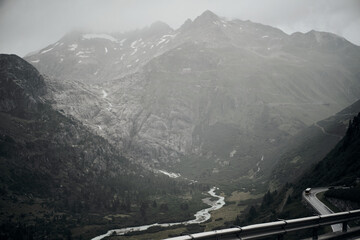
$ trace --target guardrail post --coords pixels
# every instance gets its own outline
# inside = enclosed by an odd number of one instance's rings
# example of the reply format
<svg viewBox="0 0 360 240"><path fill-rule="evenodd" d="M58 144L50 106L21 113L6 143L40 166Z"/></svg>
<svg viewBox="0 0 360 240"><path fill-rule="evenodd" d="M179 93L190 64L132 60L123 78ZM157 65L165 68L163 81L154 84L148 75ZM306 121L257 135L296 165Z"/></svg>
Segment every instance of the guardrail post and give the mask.
<svg viewBox="0 0 360 240"><path fill-rule="evenodd" d="M312 238L313 240L317 240L318 238L318 229L317 228L313 228L313 231L312 236L313 234Z"/></svg>
<svg viewBox="0 0 360 240"><path fill-rule="evenodd" d="M348 222L346 221L342 223L342 232L347 232L347 228Z"/></svg>

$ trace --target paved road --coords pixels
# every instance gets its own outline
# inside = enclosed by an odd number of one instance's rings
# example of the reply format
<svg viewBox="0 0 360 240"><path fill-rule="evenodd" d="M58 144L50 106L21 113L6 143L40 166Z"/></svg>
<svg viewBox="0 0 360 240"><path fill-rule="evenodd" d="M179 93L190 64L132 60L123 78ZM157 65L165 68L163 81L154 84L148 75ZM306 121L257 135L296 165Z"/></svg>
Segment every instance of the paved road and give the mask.
<svg viewBox="0 0 360 240"><path fill-rule="evenodd" d="M330 209L316 197L317 194L328 190L328 188L313 188L312 187L311 192L309 195L305 195L305 192L303 192L304 199L320 214L330 214L335 213ZM331 225L333 232L342 231L342 224L333 224L335 225Z"/></svg>

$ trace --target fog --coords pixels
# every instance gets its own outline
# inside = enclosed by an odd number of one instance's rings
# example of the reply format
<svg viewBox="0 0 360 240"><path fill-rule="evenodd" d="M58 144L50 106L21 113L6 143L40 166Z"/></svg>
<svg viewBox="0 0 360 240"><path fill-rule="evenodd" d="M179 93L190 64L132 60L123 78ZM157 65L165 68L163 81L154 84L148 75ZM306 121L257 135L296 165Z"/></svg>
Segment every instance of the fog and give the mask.
<svg viewBox="0 0 360 240"><path fill-rule="evenodd" d="M13 53L23 56L32 51L38 50L43 47L56 41L69 31L76 30L82 30L94 32L121 32L144 27L158 20L168 23L172 28L177 28L188 18L192 19L208 9L219 15L230 19L235 18L257 22L277 27L289 34L297 31L306 32L312 29L331 32L342 36L360 46L360 1L354 0L342 1L338 0L302 1L274 0L264 0L255 2L251 0L224 0L220 1L208 0L157 0L153 1L141 0L126 1L122 0L108 0L104 1L96 0L5 0L0 2L0 53Z"/></svg>

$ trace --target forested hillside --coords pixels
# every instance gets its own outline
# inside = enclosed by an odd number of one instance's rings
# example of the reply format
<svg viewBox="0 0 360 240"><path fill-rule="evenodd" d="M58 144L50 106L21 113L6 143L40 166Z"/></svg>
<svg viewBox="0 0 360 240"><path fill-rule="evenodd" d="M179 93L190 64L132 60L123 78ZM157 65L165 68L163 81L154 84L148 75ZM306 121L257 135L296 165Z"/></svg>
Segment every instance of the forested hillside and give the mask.
<svg viewBox="0 0 360 240"><path fill-rule="evenodd" d="M157 217L158 221L173 215L166 205L177 196L196 190L194 186L190 186L188 182L176 181L164 175L157 175L131 162L123 156L103 138L95 135L78 121L67 117L53 109L43 97L47 90L44 80L35 68L17 56L11 55L0 55L0 161L1 173L0 180L1 238L6 239L13 238L18 239L22 236L41 238L64 238L64 234L80 236L83 232L82 227L86 225L103 224L105 229L110 227L105 224L116 223L120 225L140 223L152 220L145 217L151 212L150 203L157 199L159 206L163 205L164 214ZM189 201L180 200L178 204L189 204L188 211L180 211L177 217L188 218L190 213L195 211ZM116 221L111 217L104 218L104 216L121 213L125 215ZM91 232L87 236L94 236Z"/></svg>

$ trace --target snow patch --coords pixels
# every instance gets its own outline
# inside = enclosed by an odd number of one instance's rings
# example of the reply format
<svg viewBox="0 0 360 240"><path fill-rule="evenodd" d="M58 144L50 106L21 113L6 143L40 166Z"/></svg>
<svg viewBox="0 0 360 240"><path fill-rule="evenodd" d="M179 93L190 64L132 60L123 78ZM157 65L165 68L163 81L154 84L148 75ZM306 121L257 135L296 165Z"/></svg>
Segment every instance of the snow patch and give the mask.
<svg viewBox="0 0 360 240"><path fill-rule="evenodd" d="M176 37L178 33L171 35L167 34L169 35L163 35L162 38L175 38Z"/></svg>
<svg viewBox="0 0 360 240"><path fill-rule="evenodd" d="M155 45L157 46L161 44L167 40L168 39L162 39Z"/></svg>
<svg viewBox="0 0 360 240"><path fill-rule="evenodd" d="M86 53L82 51L80 51L76 53L76 57L77 56L81 58L87 58L90 56L84 55Z"/></svg>
<svg viewBox="0 0 360 240"><path fill-rule="evenodd" d="M168 172L164 170L159 170L159 172L168 176L171 178L177 178L181 176L179 173L174 173Z"/></svg>
<svg viewBox="0 0 360 240"><path fill-rule="evenodd" d="M92 74L96 75L98 74L98 70L95 70L97 71Z"/></svg>
<svg viewBox="0 0 360 240"><path fill-rule="evenodd" d="M33 60L29 62L36 63L37 63L41 60Z"/></svg>
<svg viewBox="0 0 360 240"><path fill-rule="evenodd" d="M72 44L68 46L68 49L71 51L75 51L78 46L78 44Z"/></svg>
<svg viewBox="0 0 360 240"><path fill-rule="evenodd" d="M130 46L131 48L135 48L135 46L139 40L142 40L140 39L138 40L136 40L132 42Z"/></svg>
<svg viewBox="0 0 360 240"><path fill-rule="evenodd" d="M235 149L231 152L230 153L229 155L231 159L234 155L235 155L237 151Z"/></svg>
<svg viewBox="0 0 360 240"><path fill-rule="evenodd" d="M136 63L139 62L139 59L136 59L135 61Z"/></svg>
<svg viewBox="0 0 360 240"><path fill-rule="evenodd" d="M49 48L51 49L44 50L39 54L43 54L52 50L53 50L53 48Z"/></svg>
<svg viewBox="0 0 360 240"><path fill-rule="evenodd" d="M134 55L137 51L139 49L135 48L134 51L129 55Z"/></svg>
<svg viewBox="0 0 360 240"><path fill-rule="evenodd" d="M264 36L261 37L263 38L268 38L270 36L266 35Z"/></svg>
<svg viewBox="0 0 360 240"><path fill-rule="evenodd" d="M126 54L122 54L120 58L121 62L122 61L125 55Z"/></svg>
<svg viewBox="0 0 360 240"><path fill-rule="evenodd" d="M127 65L127 68L129 68L133 65Z"/></svg>
<svg viewBox="0 0 360 240"><path fill-rule="evenodd" d="M108 53L108 50L106 46L105 49L105 54Z"/></svg>
<svg viewBox="0 0 360 240"><path fill-rule="evenodd" d="M102 128L99 124L98 126L99 130L102 130Z"/></svg>
<svg viewBox="0 0 360 240"><path fill-rule="evenodd" d="M83 40L85 39L89 40L87 39L104 39L114 42L118 42L118 40L112 36L107 34L83 34L82 36Z"/></svg>
<svg viewBox="0 0 360 240"><path fill-rule="evenodd" d="M120 46L123 46L123 43L128 39L125 39L127 38L123 39L119 42Z"/></svg>
<svg viewBox="0 0 360 240"><path fill-rule="evenodd" d="M103 95L102 98L107 98L108 94L105 90L102 90Z"/></svg>

